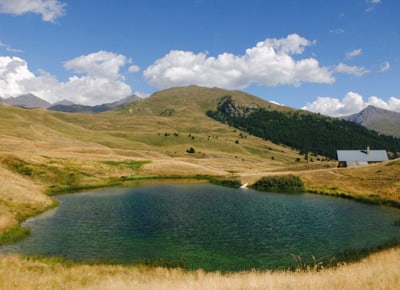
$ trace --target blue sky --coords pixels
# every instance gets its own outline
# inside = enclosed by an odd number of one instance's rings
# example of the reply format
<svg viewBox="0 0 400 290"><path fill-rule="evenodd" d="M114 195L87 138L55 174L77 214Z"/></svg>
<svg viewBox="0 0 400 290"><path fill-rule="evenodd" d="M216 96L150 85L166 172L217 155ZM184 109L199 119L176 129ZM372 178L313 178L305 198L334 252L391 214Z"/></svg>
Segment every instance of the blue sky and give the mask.
<svg viewBox="0 0 400 290"><path fill-rule="evenodd" d="M230 89L238 89L287 106L306 109L330 115L344 115L357 112L370 104L400 112L400 93L398 84L400 80L400 3L396 0L285 0L273 1L265 0L231 1L219 0L148 0L144 1L126 0L0 0L0 97L5 98L27 93L32 93L51 102L67 99L74 102L93 105L117 100L132 94L147 96L156 91L170 87L193 84Z"/></svg>

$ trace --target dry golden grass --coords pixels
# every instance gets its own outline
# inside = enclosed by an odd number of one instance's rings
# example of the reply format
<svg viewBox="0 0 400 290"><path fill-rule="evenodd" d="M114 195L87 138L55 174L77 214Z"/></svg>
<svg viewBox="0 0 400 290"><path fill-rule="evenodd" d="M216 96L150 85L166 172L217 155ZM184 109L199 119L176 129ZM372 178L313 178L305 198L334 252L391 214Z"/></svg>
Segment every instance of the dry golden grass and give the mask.
<svg viewBox="0 0 400 290"><path fill-rule="evenodd" d="M67 266L63 264L38 260L34 261L16 256L0 256L0 289L94 289L152 289L156 290L183 289L293 289L352 289L398 289L400 282L400 248L395 248L380 253L374 254L356 264L350 264L317 272L313 270L297 272L272 272L268 271L262 272L254 271L238 273L221 274L217 272L206 273L202 270L191 272L175 269L104 265L81 265Z"/></svg>
<svg viewBox="0 0 400 290"><path fill-rule="evenodd" d="M171 176L215 175L239 178L244 183L253 183L264 175L292 173L301 176L309 189L334 194L339 192L354 195L375 195L399 202L400 186L400 162L380 164L357 169L331 169L334 164L325 162L306 163L294 161L299 155L296 151L250 136L240 138L241 132L206 117L204 111L216 108L217 98L226 95L226 91L208 88L204 97L204 90L189 88L169 90L119 111L93 115L60 113L0 106L0 214L0 231L16 226L22 219L39 212L51 205L52 201L44 192L47 188L62 183L63 176L55 172L73 173L78 176L77 185L98 185L123 176L148 175ZM359 263L316 272L251 272L231 274L188 272L177 269L76 265L71 267L39 260L35 261L15 256L0 256L0 289L326 289L396 289L400 284L400 248L372 255ZM45 178L37 176L22 176L6 166L3 161L9 158L18 158L38 169L46 168ZM241 104L268 105L255 98L239 92L231 92ZM139 169L131 168L128 164L135 161L150 161ZM196 154L189 154L185 151L190 147L196 148ZM122 162L117 167L104 161Z"/></svg>
<svg viewBox="0 0 400 290"><path fill-rule="evenodd" d="M308 171L298 173L306 184L307 188L326 193L345 193L349 195L362 197L375 196L393 201L400 202L400 159L392 161L370 165L358 168L342 168Z"/></svg>
<svg viewBox="0 0 400 290"><path fill-rule="evenodd" d="M44 187L34 184L31 180L24 178L17 174L11 172L7 170L0 165L0 232L18 224L20 217L27 217L42 211L49 207L53 202L50 198L43 193Z"/></svg>

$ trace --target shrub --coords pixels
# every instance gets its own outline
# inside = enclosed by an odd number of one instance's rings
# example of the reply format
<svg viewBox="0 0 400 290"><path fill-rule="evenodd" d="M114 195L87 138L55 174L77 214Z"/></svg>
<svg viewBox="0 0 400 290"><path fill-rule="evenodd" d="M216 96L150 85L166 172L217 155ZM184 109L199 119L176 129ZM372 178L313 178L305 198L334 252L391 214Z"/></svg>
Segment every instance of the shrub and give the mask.
<svg viewBox="0 0 400 290"><path fill-rule="evenodd" d="M274 192L293 193L300 193L305 191L304 184L300 177L292 175L285 175L283 176L276 176L264 177L251 186L253 188L262 191Z"/></svg>
<svg viewBox="0 0 400 290"><path fill-rule="evenodd" d="M188 153L193 154L195 153L195 149L192 147L191 147L185 151Z"/></svg>

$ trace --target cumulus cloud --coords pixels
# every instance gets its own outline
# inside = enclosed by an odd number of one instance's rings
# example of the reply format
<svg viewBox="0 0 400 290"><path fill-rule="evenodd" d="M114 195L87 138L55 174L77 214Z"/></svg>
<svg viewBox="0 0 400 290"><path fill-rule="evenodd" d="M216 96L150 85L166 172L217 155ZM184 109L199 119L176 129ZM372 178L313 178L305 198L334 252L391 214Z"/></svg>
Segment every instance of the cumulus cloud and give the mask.
<svg viewBox="0 0 400 290"><path fill-rule="evenodd" d="M379 71L381 73L385 72L389 70L391 66L389 62L387 61L382 64L381 65Z"/></svg>
<svg viewBox="0 0 400 290"><path fill-rule="evenodd" d="M351 59L354 57L358 56L362 54L362 49L360 48L355 50L354 50L346 53L346 59L350 60Z"/></svg>
<svg viewBox="0 0 400 290"><path fill-rule="evenodd" d="M74 73L67 81L63 82L59 81L56 77L44 71L39 71L37 75L30 71L25 60L17 57L0 57L0 97L7 98L7 97L16 96L26 93L32 93L50 102L56 102L66 98L74 103L93 105L114 101L132 94L131 86L124 82L124 76L120 71L132 62L122 55L104 51L100 51L86 55L83 55L65 62L64 67Z"/></svg>
<svg viewBox="0 0 400 290"><path fill-rule="evenodd" d="M86 74L92 77L97 77L111 79L118 79L123 77L120 73L120 68L128 63L128 59L123 55L105 51L99 51L97 52L80 56L66 62L65 61L64 67L69 70L73 71L79 74Z"/></svg>
<svg viewBox="0 0 400 290"><path fill-rule="evenodd" d="M56 0L0 0L0 13L8 13L16 15L21 15L27 13L33 13L42 15L42 20L48 22L54 22L56 18L63 16L65 13L65 3L61 3L60 1Z"/></svg>
<svg viewBox="0 0 400 290"><path fill-rule="evenodd" d="M353 66L352 66L342 63L338 64L334 70L335 72L340 73L352 75L359 77L369 72L370 71L363 67Z"/></svg>
<svg viewBox="0 0 400 290"><path fill-rule="evenodd" d="M18 57L7 57L0 56L0 97L9 97L18 95L22 94L26 92L24 87L21 83L21 81L34 78L34 74L30 71L26 62L22 59Z"/></svg>
<svg viewBox="0 0 400 290"><path fill-rule="evenodd" d="M144 72L145 78L153 85L159 88L164 88L194 84L211 87L215 86L230 89L242 89L252 84L273 86L278 85L293 85L297 86L304 82L319 83L331 83L335 81L331 71L325 67L321 67L315 58L306 58L297 60L292 56L304 53L305 48L315 43L296 34L292 34L283 39L267 39L259 43L254 47L247 49L243 55L236 55L226 52L214 57L202 52L196 54L189 51L173 50L147 68Z"/></svg>
<svg viewBox="0 0 400 290"><path fill-rule="evenodd" d="M371 96L365 101L363 97L359 94L354 92L348 92L343 99L334 98L328 97L318 97L314 102L306 104L302 109L327 115L332 116L343 116L352 114L360 111L370 105L393 111L400 111L400 99L395 97L391 97L386 101L376 96Z"/></svg>

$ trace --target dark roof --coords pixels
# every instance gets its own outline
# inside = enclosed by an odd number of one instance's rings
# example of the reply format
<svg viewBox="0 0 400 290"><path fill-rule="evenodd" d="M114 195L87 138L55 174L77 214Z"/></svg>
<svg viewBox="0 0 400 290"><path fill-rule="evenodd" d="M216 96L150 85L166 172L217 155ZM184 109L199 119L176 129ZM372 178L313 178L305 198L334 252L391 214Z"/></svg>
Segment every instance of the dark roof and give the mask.
<svg viewBox="0 0 400 290"><path fill-rule="evenodd" d="M387 161L388 159L387 153L386 150L337 150L338 161L353 161L372 162Z"/></svg>

